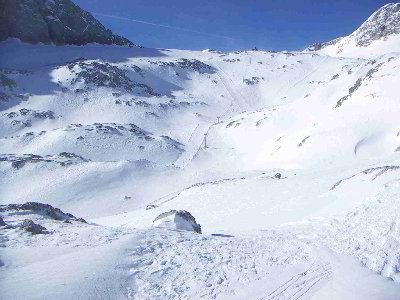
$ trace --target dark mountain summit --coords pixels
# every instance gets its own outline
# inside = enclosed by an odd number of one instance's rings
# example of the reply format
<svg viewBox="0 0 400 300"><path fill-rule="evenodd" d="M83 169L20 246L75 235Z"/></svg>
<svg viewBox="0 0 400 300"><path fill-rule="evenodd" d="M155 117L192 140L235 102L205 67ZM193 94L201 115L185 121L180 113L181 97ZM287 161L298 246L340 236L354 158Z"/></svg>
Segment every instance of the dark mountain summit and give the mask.
<svg viewBox="0 0 400 300"><path fill-rule="evenodd" d="M83 10L78 6L69 0L0 0L0 42L9 38L18 38L22 41L35 44L38 43L62 45L70 44L79 45L84 45L90 43L95 43L111 45L121 45L136 46L127 39L114 34L104 26L89 13Z"/></svg>

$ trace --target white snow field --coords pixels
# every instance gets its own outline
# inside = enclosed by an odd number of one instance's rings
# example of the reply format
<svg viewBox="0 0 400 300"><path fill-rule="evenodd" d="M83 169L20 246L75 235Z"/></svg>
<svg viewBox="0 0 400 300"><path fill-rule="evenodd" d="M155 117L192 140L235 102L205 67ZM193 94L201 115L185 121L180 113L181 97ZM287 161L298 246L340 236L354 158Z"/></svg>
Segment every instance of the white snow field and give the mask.
<svg viewBox="0 0 400 300"><path fill-rule="evenodd" d="M0 218L0 270L0 299L269 299L400 300L400 9L400 4L389 4L379 10L351 35L301 52L240 51L231 52L136 48L91 44L84 46L31 45L12 38L0 43ZM156 216L172 210L187 210L201 226L202 233L152 226ZM29 210L19 205L28 202L46 203L76 216L57 217L45 210ZM20 226L26 218L46 228L44 234L33 234Z"/></svg>

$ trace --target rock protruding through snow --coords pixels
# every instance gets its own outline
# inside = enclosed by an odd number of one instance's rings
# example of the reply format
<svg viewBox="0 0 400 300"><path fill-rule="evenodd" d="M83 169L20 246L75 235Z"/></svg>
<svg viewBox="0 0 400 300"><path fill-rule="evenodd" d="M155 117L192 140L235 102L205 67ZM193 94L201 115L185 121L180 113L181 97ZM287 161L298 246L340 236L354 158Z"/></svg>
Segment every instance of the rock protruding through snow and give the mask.
<svg viewBox="0 0 400 300"><path fill-rule="evenodd" d="M201 225L197 223L194 217L188 212L184 210L170 210L172 211L165 212L156 217L153 222L153 226L162 227L175 230L180 230L193 231L201 234Z"/></svg>
<svg viewBox="0 0 400 300"><path fill-rule="evenodd" d="M29 219L25 219L21 225L20 227L26 231L31 233L34 234L43 234L47 233L47 229L39 224L35 223L31 220Z"/></svg>
<svg viewBox="0 0 400 300"><path fill-rule="evenodd" d="M35 213L44 215L52 219L61 221L66 220L72 220L81 222L86 223L85 219L75 217L75 216L69 213L65 213L58 208L56 208L50 205L37 202L28 202L24 204L14 204L4 205L0 206L0 212L8 211L13 210L20 211L18 210L27 211L31 211Z"/></svg>

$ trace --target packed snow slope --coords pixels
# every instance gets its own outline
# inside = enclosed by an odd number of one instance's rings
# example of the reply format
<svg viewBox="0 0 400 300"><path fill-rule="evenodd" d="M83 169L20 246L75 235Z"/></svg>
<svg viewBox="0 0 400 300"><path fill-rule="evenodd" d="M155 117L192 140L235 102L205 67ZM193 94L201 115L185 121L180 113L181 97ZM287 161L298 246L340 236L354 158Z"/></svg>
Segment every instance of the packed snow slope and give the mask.
<svg viewBox="0 0 400 300"><path fill-rule="evenodd" d="M385 299L400 300L400 213L399 209L400 149L400 97L398 91L400 77L399 4L389 4L377 11L351 36L301 52L237 51L231 52L136 48L94 44L82 46L31 45L12 38L0 43L0 206L0 244L0 298L9 299ZM151 227L159 214L172 210L187 210L201 225L203 235ZM88 220L63 222L41 212L24 211L9 203L21 204L30 201L46 203ZM46 228L46 234L33 235L22 227L25 218Z"/></svg>

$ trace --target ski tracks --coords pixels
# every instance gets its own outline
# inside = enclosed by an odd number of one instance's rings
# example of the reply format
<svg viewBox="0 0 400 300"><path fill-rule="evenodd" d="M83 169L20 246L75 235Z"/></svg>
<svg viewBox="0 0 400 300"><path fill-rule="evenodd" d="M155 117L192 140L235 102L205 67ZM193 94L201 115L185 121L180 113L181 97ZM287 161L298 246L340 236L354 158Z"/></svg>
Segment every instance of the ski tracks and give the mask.
<svg viewBox="0 0 400 300"><path fill-rule="evenodd" d="M330 278L332 275L332 269L330 263L325 263L321 264L315 264L310 266L310 268L301 273L297 274L271 292L266 296L259 300L293 300L308 299L313 288L314 289Z"/></svg>
<svg viewBox="0 0 400 300"><path fill-rule="evenodd" d="M228 93L236 104L237 104L242 111L250 111L251 109L250 105L247 102L241 94L239 92L239 95L235 92L231 86L228 81L229 80L225 73L222 69L218 68L217 67L218 71L217 74Z"/></svg>
<svg viewBox="0 0 400 300"><path fill-rule="evenodd" d="M186 149L173 164L176 167L181 168L185 168L196 155L199 151L202 145L205 141L205 136L216 123L215 120L212 122L200 122L196 127L192 133L186 145ZM218 68L217 74L221 81L224 87L232 99L233 101L231 105L236 104L241 111L251 111L251 108L242 95L236 93L229 83L230 79L226 76L225 72ZM230 107L227 111L220 115L217 119L224 118L227 112L229 112L231 108Z"/></svg>
<svg viewBox="0 0 400 300"><path fill-rule="evenodd" d="M173 164L175 167L184 168L193 158L196 155L204 141L205 134L209 131L210 128L213 124L202 122L201 121L196 127L192 133L186 145L186 149L185 150Z"/></svg>

